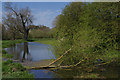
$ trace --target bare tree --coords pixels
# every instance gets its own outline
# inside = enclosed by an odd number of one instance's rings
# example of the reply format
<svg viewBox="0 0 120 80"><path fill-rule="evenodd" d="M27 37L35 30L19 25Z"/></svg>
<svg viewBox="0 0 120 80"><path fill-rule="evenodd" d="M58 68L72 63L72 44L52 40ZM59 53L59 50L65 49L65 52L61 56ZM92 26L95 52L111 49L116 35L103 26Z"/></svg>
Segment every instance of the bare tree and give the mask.
<svg viewBox="0 0 120 80"><path fill-rule="evenodd" d="M31 26L33 22L32 23L33 17L31 13L31 11L28 7L24 8L18 10L17 8L12 6L10 3L6 3L5 6L5 8L10 12L8 13L12 13L12 17L14 18L14 21L16 25L16 30L17 30L22 33L23 33L24 37L24 40L27 40L28 38L29 31L31 28Z"/></svg>
<svg viewBox="0 0 120 80"><path fill-rule="evenodd" d="M3 23L4 25L11 34L12 32L12 37L14 41L15 39L16 33L18 33L17 30L17 24L15 18L11 15L13 14L8 13L10 14L6 14L6 17L3 17Z"/></svg>

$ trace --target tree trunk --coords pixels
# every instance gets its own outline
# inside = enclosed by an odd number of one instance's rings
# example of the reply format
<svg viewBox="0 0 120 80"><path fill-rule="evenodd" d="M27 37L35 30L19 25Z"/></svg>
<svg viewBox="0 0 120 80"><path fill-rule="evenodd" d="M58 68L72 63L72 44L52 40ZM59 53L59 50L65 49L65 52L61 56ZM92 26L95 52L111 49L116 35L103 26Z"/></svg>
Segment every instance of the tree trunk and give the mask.
<svg viewBox="0 0 120 80"><path fill-rule="evenodd" d="M24 33L24 40L28 40L28 38L29 30L25 30Z"/></svg>
<svg viewBox="0 0 120 80"><path fill-rule="evenodd" d="M15 33L13 31L13 40L15 40Z"/></svg>

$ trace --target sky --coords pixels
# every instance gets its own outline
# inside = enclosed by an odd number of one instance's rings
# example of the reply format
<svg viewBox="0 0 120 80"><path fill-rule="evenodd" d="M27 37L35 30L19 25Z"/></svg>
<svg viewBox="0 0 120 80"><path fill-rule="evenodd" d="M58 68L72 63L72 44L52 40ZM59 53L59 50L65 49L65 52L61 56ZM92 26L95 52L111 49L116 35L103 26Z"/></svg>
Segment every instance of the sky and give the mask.
<svg viewBox="0 0 120 80"><path fill-rule="evenodd" d="M69 4L70 1L74 1L87 2L97 1L99 0L0 0L1 1L2 1L2 3L10 1L11 2L21 8L29 7L31 10L34 17L34 19L33 24L36 25L44 25L51 28L53 27L52 24L52 23L56 16L60 14L66 5ZM1 14L5 13L3 12L1 11L5 11L1 9L1 2L0 3L0 20L2 19ZM23 1L25 2L20 2ZM102 0L104 1L106 0ZM112 1L114 0L110 0Z"/></svg>
<svg viewBox="0 0 120 80"><path fill-rule="evenodd" d="M1 23L2 20L2 2L0 0L0 25L2 22Z"/></svg>
<svg viewBox="0 0 120 80"><path fill-rule="evenodd" d="M22 8L29 7L31 9L32 13L32 14L34 17L33 24L36 25L44 25L50 28L54 27L52 25L53 20L57 17L55 16L59 16L57 15L61 14L63 8L64 10L64 7L68 4L70 3L68 2L14 2L12 3L13 5L16 4L18 8Z"/></svg>

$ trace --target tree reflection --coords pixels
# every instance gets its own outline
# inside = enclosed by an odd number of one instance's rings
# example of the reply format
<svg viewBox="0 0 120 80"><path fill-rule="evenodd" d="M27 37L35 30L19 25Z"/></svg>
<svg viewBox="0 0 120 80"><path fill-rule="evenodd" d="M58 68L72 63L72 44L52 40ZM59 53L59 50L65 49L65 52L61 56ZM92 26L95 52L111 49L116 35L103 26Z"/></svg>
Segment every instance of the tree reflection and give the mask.
<svg viewBox="0 0 120 80"><path fill-rule="evenodd" d="M24 42L24 51L22 59L22 63L24 60L28 60L32 61L32 59L29 52L28 42Z"/></svg>

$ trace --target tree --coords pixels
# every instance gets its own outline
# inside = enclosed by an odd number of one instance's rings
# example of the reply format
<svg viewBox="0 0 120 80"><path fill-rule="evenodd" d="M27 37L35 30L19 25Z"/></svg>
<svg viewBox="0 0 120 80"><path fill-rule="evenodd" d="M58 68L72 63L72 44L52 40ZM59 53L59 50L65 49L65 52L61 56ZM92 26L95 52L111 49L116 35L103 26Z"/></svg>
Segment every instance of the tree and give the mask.
<svg viewBox="0 0 120 80"><path fill-rule="evenodd" d="M3 40L7 38L7 31L3 24L0 25L1 26L2 34L2 38Z"/></svg>
<svg viewBox="0 0 120 80"><path fill-rule="evenodd" d="M32 22L33 18L33 15L32 17L31 11L28 7L21 9L18 10L17 8L12 6L12 4L8 3L6 3L5 6L6 9L9 10L9 13L12 13L12 17L13 17L16 23L16 29L24 35L24 40L27 40L28 38L29 30L31 29L30 25L32 25L33 21Z"/></svg>
<svg viewBox="0 0 120 80"><path fill-rule="evenodd" d="M33 26L33 28L30 32L30 36L28 37L33 38L51 38L52 37L52 33L50 28L46 26L42 25L38 25L40 26Z"/></svg>
<svg viewBox="0 0 120 80"><path fill-rule="evenodd" d="M90 64L94 64L97 59L101 58L104 62L110 61L114 59L117 59L118 54L119 54L118 50L119 50L118 46L119 46L118 42L120 39L118 32L119 32L120 28L118 25L119 16L118 12L118 4L120 3L71 3L65 7L57 20L56 27L56 31L57 37L63 38L64 37L65 37L63 41L60 43L59 47L56 47L56 53L62 54L65 51L74 46L70 53L72 53L64 59L63 65L64 63L69 64L73 64L78 62L83 59L87 56L87 58L86 63ZM95 55L97 56L94 56Z"/></svg>
<svg viewBox="0 0 120 80"><path fill-rule="evenodd" d="M12 14L8 13L10 14L6 14L6 17L3 17L3 23L5 27L6 27L8 32L11 34L12 34L12 39L15 40L15 37L18 32L17 29L17 25L16 21L14 17L12 17ZM4 30L3 29L3 31L4 31ZM4 35L3 34L3 36L4 36Z"/></svg>

